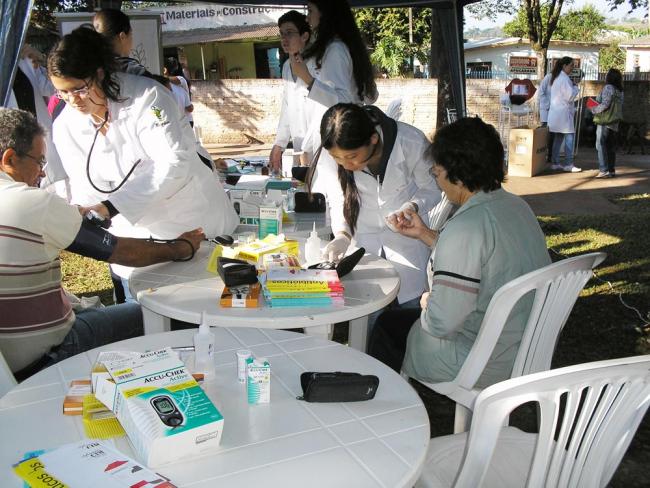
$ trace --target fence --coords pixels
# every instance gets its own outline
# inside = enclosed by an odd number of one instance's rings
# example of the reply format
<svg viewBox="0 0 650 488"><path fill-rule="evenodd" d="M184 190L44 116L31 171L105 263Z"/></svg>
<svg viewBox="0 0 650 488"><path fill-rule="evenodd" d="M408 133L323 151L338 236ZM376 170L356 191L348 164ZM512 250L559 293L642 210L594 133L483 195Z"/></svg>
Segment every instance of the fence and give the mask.
<svg viewBox="0 0 650 488"><path fill-rule="evenodd" d="M537 80L537 73L513 73L508 70L493 69L487 70L468 70L466 72L466 79L484 79L507 80L511 80L515 78ZM589 81L604 81L606 76L606 72L600 72L594 68L589 70L582 70L583 79ZM650 72L640 72L634 71L632 72L623 72L623 78L627 81L635 80L642 81L650 81Z"/></svg>

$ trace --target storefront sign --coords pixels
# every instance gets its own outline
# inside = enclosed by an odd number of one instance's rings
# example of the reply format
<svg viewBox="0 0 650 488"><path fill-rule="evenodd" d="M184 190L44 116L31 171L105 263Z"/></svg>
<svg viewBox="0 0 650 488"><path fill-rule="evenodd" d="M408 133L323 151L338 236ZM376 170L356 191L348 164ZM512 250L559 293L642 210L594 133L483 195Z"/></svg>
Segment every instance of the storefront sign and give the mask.
<svg viewBox="0 0 650 488"><path fill-rule="evenodd" d="M510 56L509 61L509 68L511 73L518 73L525 74L536 73L537 69L537 58L535 57L514 56Z"/></svg>
<svg viewBox="0 0 650 488"><path fill-rule="evenodd" d="M162 31L181 31L204 28L210 28L230 26L254 25L276 23L279 17L290 10L282 7L268 6L209 4L196 4L189 6L177 6L151 10L161 15Z"/></svg>

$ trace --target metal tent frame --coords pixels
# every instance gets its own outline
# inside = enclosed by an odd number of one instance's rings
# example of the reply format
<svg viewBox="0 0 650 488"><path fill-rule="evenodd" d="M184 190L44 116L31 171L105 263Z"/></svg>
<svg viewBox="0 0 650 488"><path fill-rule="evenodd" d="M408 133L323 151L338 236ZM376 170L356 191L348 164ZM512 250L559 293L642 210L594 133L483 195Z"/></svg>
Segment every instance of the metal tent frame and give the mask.
<svg viewBox="0 0 650 488"><path fill-rule="evenodd" d="M452 93L457 113L466 113L464 56L463 49L463 6L481 0L348 0L351 7L398 7L421 6L435 8L441 20L442 35L449 63ZM33 0L0 0L0 57L2 65L0 72L0 101L4 107L8 102L9 94L17 66L18 54L23 43L26 33ZM255 5L304 6L307 0L203 0L213 3Z"/></svg>

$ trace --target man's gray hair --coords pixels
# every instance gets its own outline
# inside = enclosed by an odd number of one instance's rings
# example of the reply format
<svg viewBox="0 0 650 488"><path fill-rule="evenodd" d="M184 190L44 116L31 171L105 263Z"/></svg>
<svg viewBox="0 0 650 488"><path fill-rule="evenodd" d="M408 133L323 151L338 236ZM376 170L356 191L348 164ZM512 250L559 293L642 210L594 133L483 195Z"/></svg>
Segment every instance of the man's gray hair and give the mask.
<svg viewBox="0 0 650 488"><path fill-rule="evenodd" d="M7 149L12 148L21 156L26 155L32 148L33 142L35 137L45 135L45 130L31 113L22 110L0 107L0 157Z"/></svg>

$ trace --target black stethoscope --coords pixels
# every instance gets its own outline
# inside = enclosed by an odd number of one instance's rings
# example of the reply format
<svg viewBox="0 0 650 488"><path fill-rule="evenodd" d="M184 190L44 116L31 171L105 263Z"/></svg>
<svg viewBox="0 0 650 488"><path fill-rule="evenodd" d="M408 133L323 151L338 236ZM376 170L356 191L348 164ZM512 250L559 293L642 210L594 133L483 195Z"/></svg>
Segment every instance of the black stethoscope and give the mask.
<svg viewBox="0 0 650 488"><path fill-rule="evenodd" d="M141 161L141 159L137 160L122 181L115 188L108 190L101 189L93 183L90 173L90 162L96 141L100 132L105 126L108 121L109 114L107 109L104 119L101 124L96 129L92 143L87 157L86 166L86 172L87 178L91 186L97 191L104 194L111 194L119 190L124 185Z"/></svg>

